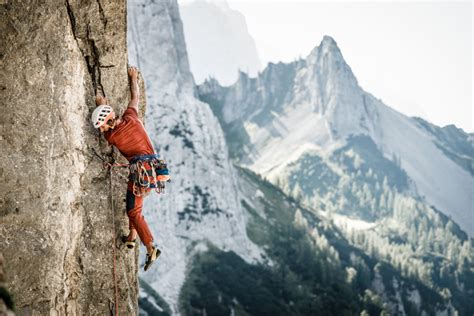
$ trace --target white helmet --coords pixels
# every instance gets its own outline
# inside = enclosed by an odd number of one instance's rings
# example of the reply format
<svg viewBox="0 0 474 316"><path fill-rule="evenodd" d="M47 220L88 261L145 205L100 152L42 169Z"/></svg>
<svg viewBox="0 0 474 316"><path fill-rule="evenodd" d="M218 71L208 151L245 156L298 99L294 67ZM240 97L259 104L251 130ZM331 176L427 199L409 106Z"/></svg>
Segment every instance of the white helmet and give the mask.
<svg viewBox="0 0 474 316"><path fill-rule="evenodd" d="M113 108L108 105L100 105L96 107L96 108L93 112L91 118L92 123L96 129L103 125L110 119L115 118L115 114L113 110Z"/></svg>

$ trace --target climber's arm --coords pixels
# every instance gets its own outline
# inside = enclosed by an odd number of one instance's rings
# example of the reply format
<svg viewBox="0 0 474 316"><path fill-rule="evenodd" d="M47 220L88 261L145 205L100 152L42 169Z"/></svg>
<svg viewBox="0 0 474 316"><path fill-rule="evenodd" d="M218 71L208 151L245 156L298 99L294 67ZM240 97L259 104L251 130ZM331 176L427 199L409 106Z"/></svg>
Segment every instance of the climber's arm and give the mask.
<svg viewBox="0 0 474 316"><path fill-rule="evenodd" d="M130 85L131 99L128 105L128 107L130 107L134 108L138 111L139 96L138 77L138 69L134 67L130 67L128 70L128 74L130 81Z"/></svg>

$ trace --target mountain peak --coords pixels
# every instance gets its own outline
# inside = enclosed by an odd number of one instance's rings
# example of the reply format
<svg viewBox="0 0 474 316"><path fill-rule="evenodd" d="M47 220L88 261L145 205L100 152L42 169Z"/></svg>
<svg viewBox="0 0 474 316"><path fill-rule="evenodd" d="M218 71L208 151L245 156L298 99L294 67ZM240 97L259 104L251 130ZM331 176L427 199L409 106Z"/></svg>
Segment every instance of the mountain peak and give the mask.
<svg viewBox="0 0 474 316"><path fill-rule="evenodd" d="M332 37L328 35L324 35L322 40L319 45L314 48L308 56L311 60L312 58L317 59L318 56L322 56L327 54L331 54L339 59L343 60L342 54L336 42Z"/></svg>
<svg viewBox="0 0 474 316"><path fill-rule="evenodd" d="M328 35L324 35L322 41L321 40L321 45L327 45L325 46L333 45L337 47L337 43L336 42L332 37Z"/></svg>
<svg viewBox="0 0 474 316"><path fill-rule="evenodd" d="M351 69L345 60L335 40L330 35L324 35L319 45L315 47L307 57L306 60L306 64L317 72L319 76L335 83L339 86L353 87L357 89L358 83ZM334 86L331 83L330 86Z"/></svg>

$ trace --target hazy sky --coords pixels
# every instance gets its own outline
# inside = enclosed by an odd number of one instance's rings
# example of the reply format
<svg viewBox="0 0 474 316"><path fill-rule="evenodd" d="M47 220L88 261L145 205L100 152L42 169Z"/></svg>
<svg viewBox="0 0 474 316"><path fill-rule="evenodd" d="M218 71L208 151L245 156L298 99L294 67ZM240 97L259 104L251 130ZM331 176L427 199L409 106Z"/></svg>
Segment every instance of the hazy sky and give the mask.
<svg viewBox="0 0 474 316"><path fill-rule="evenodd" d="M330 35L336 40L346 60L364 89L382 100L388 105L406 114L420 116L438 125L442 126L453 123L472 133L474 117L472 106L473 81L472 76L473 33L472 26L473 7L472 2L353 2L290 1L262 0L228 0L230 7L241 12L246 18L250 34L254 37L263 64L281 61L287 62L299 57L305 57L313 47L318 45L324 35Z"/></svg>

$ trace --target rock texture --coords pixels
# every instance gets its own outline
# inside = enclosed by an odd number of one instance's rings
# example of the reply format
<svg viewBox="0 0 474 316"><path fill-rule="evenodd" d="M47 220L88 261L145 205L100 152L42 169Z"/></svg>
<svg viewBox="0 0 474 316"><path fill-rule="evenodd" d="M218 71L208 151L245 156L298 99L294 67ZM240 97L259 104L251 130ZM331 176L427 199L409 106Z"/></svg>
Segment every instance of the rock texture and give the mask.
<svg viewBox="0 0 474 316"><path fill-rule="evenodd" d="M12 310L13 308L13 302L12 298L10 294L5 286L6 281L5 270L5 264L4 259L2 254L0 252L0 315L12 316L14 314Z"/></svg>
<svg viewBox="0 0 474 316"><path fill-rule="evenodd" d="M89 118L94 106L95 89L102 91L119 113L125 108L128 100L126 29L126 5L124 1L107 0L87 1L66 0L34 2L3 1L1 7L1 61L2 75L0 85L2 105L1 125L0 184L2 194L0 200L0 249L9 265L9 288L13 293L18 313L30 315L107 315L115 310L113 267L113 246L115 239L128 226L123 204L125 185L114 172L112 194L109 189L109 174L90 153L92 147L112 158L116 155L103 138L90 124ZM120 314L137 314L137 255L117 248L116 273Z"/></svg>

